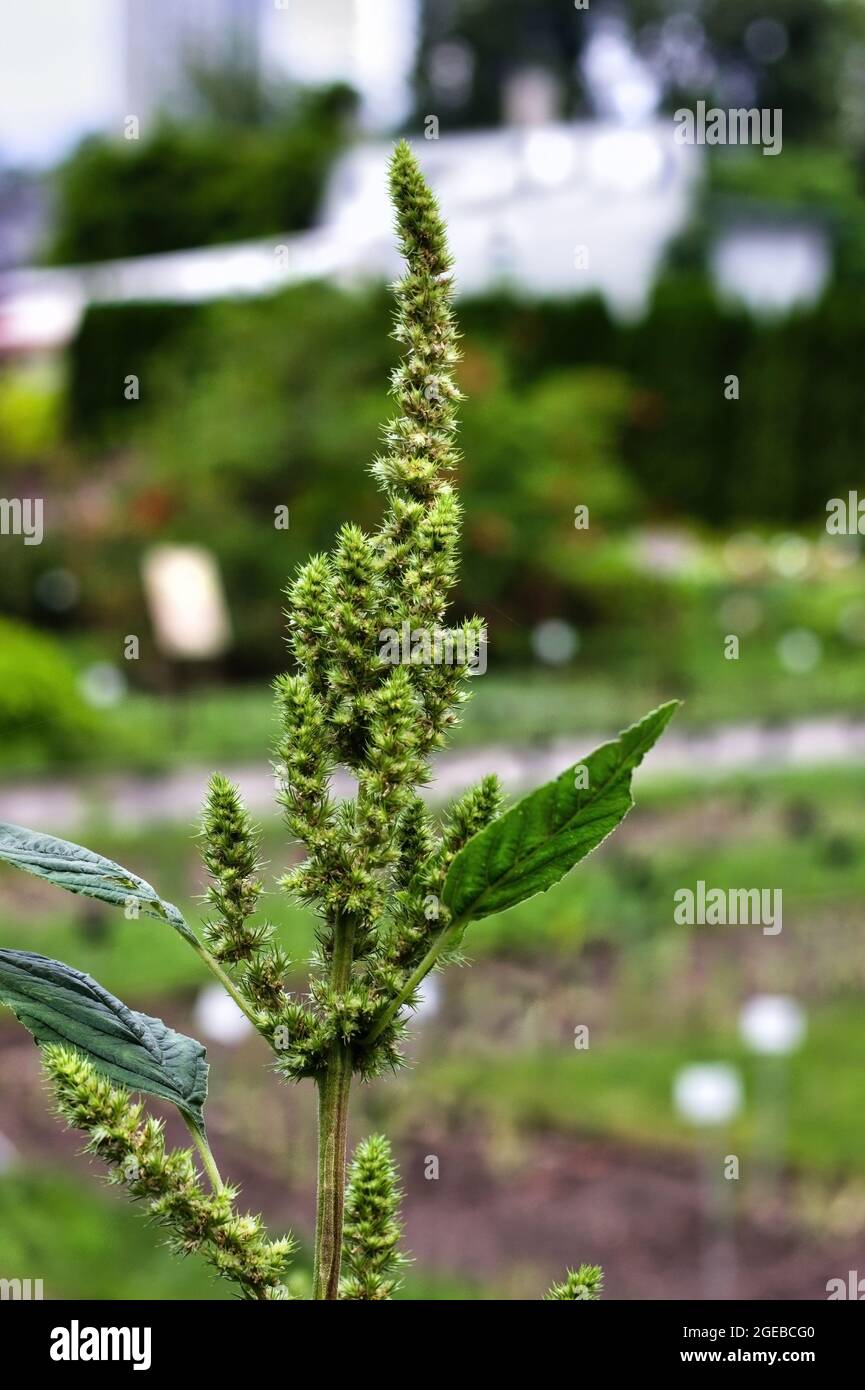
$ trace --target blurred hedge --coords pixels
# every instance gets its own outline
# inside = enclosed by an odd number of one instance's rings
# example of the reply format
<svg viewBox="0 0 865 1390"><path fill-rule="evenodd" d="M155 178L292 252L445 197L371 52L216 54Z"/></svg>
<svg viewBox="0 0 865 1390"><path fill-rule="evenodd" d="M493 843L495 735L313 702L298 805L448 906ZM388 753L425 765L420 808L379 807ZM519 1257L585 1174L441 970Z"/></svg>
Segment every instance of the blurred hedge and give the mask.
<svg viewBox="0 0 865 1390"><path fill-rule="evenodd" d="M95 304L86 311L69 355L67 424L74 439L96 445L122 437L134 420L130 418L141 403L126 401L124 394L125 377L134 375L145 384L145 410L151 367L163 353L176 346L184 332L191 329L206 310L204 306L156 302L130 302L122 304Z"/></svg>
<svg viewBox="0 0 865 1390"><path fill-rule="evenodd" d="M328 546L343 518L373 526L380 506L366 468L381 445L381 425L388 416L387 381L397 350L388 337L391 309L385 292L348 294L325 285L302 285L266 301L214 305L187 315L166 306L105 307L90 311L72 351L71 382L83 384L72 411L79 438L128 456L109 486L114 500L99 543L104 564L81 575L88 612L101 624L127 623L126 631L146 631L137 571L142 550L156 539L199 540L215 549L235 610L234 670L240 674L269 669L280 646L279 594L292 567L314 551ZM462 601L467 610L490 601L517 624L528 614L543 614L570 590L575 537L572 512L579 502L591 507L593 536L641 512L637 490L618 460L617 440L622 433L630 392L620 371L572 366L517 384L496 345L479 337L465 342L462 483L467 512L467 544ZM141 400L122 402L122 379L130 369L141 373ZM275 508L289 507L289 531L274 527Z"/></svg>
<svg viewBox="0 0 865 1390"><path fill-rule="evenodd" d="M498 294L459 303L464 335L461 488L466 509L466 543L459 606L496 622L499 655L525 658L531 624L554 613L572 619L588 637L594 627L626 637L651 594L603 543L631 525L688 517L710 526L822 524L827 499L861 483L860 390L856 373L865 348L865 321L856 298L838 289L812 310L770 323L718 305L701 279L681 272L661 282L646 318L633 325L615 323L596 299L528 305ZM303 284L268 299L184 308L156 304L91 308L70 351L71 416L80 447L65 486L81 494L97 459L99 507L86 503L89 564L78 564L74 536L57 562L75 570L82 584L81 617L104 631L147 632L140 580L141 553L156 540L200 541L215 550L234 611L233 674L256 675L274 669L282 626L278 596L291 569L311 552L330 546L335 528L344 518L374 525L379 505L366 468L381 445L381 423L388 418L387 379L398 352L388 336L392 308L385 290L347 292L325 284ZM123 402L123 378L132 370L141 377L140 401ZM590 531L574 530L574 507L590 506ZM724 381L739 376L740 400L725 400ZM274 527L275 508L288 506L290 529Z"/></svg>
<svg viewBox="0 0 865 1390"><path fill-rule="evenodd" d="M778 524L815 521L824 514L825 502L861 480L861 415L858 367L865 349L865 316L857 299L839 286L814 308L768 323L717 303L704 280L690 275L672 275L660 283L645 319L633 325L616 324L596 298L527 305L501 294L460 302L460 318L465 333L468 430L473 419L472 396L483 401L491 371L496 388L516 396L548 375L579 367L605 367L626 377L633 391L612 445L651 513L688 515L714 526L763 521ZM78 437L123 440L148 412L157 426L160 452L174 453L158 420L183 414L183 469L206 441L221 440L243 472L278 478L276 462L267 451L278 436L303 435L304 468L332 474L334 498L342 492L341 475L356 475L353 439L375 443L371 428L392 354L386 343L388 311L384 295L348 295L310 284L289 290L266 304L187 308L159 305L104 306L90 309L71 351L71 418ZM124 410L122 379L130 371L146 376L159 361L160 388L142 384L142 401ZM723 382L731 373L739 377L740 400L726 400ZM518 522L503 493L497 510L511 523ZM508 451L521 450L525 436L510 432ZM571 427L581 427L575 408Z"/></svg>
<svg viewBox="0 0 865 1390"><path fill-rule="evenodd" d="M354 94L341 83L320 90L298 93L256 124L248 114L241 120L226 120L223 113L210 109L197 120L181 123L162 118L156 126L142 128L140 139L86 138L58 172L53 239L46 257L52 263L86 263L235 241L304 228L312 223L332 160L344 145L355 102Z"/></svg>
<svg viewBox="0 0 865 1390"><path fill-rule="evenodd" d="M655 513L690 516L714 526L752 522L776 524L817 521L825 515L825 501L862 481L860 391L857 366L865 349L865 320L859 299L839 285L816 306L776 320L761 321L740 310L718 304L705 280L695 275L671 275L660 282L647 315L635 325L613 324L600 304L589 299L526 307L499 299L464 305L460 314L469 340L476 334L499 341L516 380L529 380L567 361L605 363L624 371L634 388L633 410L622 443L622 458ZM730 373L739 376L740 400L725 400L724 381Z"/></svg>
<svg viewBox="0 0 865 1390"><path fill-rule="evenodd" d="M51 637L35 632L24 624L0 618L0 743L5 749L14 746L19 764L26 765L31 760L38 765L46 753L58 761L71 761L86 753L99 728L98 722L79 694L74 673L58 643Z"/></svg>

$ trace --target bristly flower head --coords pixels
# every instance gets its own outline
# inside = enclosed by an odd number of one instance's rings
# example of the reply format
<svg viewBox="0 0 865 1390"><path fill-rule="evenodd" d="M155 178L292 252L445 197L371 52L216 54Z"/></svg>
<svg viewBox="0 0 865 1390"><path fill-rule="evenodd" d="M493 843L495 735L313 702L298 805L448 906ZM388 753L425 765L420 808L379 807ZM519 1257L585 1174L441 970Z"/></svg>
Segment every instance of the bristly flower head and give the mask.
<svg viewBox="0 0 865 1390"><path fill-rule="evenodd" d="M141 1104L133 1103L127 1091L113 1085L78 1050L54 1043L43 1046L43 1063L54 1093L57 1109L69 1125L88 1134L87 1150L107 1162L111 1182L125 1186L132 1197L146 1200L150 1214L169 1231L171 1247L179 1254L200 1253L219 1275L237 1284L245 1298L256 1300L286 1299L289 1295L283 1281L294 1243L289 1237L272 1243L264 1233L260 1217L236 1212L236 1190L225 1186L211 1193L204 1189L190 1149L166 1150L161 1121L145 1116Z"/></svg>
<svg viewBox="0 0 865 1390"><path fill-rule="evenodd" d="M583 1264L576 1271L568 1269L565 1282L553 1285L544 1297L544 1301L599 1301L603 1288L603 1272L601 1267Z"/></svg>
<svg viewBox="0 0 865 1390"><path fill-rule="evenodd" d="M389 1300L400 1286L399 1271L409 1260L396 1249L403 1232L399 1212L400 1191L388 1141L382 1135L373 1135L359 1143L352 1160L346 1194L343 1258L346 1273L340 1288L340 1298L346 1300L380 1301Z"/></svg>
<svg viewBox="0 0 865 1390"><path fill-rule="evenodd" d="M266 1019L268 1013L278 1012L285 1002L284 982L290 963L280 945L273 940L274 930L268 921L252 921L263 886L258 876L261 865L259 850L260 836L242 803L238 789L222 775L214 774L210 781L202 821L203 860L210 877L206 897L212 913L204 928L205 936L216 960L233 971L242 995Z"/></svg>
<svg viewBox="0 0 865 1390"><path fill-rule="evenodd" d="M456 581L461 514L452 479L459 456L455 445L458 347L452 308L451 260L441 213L407 142L397 144L390 165L390 189L406 271L395 287L395 334L403 356L391 379L391 395L398 410L384 429L386 451L371 468L386 497L382 524L371 536L352 523L340 529L332 555L313 557L288 587L290 646L299 669L276 683L283 731L276 753L288 829L306 848L307 858L284 878L283 885L319 912L319 973L310 984L311 1014L292 1003L282 1012L281 1033L288 1036L279 1068L298 1077L323 1069L333 1038L355 1043L403 986L410 966L421 957L444 922L424 911L425 899L438 892L458 843L493 815L498 801L488 786L470 798L444 842L432 823L419 820L417 790L427 782L429 757L443 741L468 693L467 673L482 630L479 618L463 625L446 661L389 663L383 653L384 633L404 630L441 634L450 590ZM366 1077L396 1062L400 1025L394 1022L370 1048L356 1052L354 1066ZM348 976L335 990L328 981L338 923L352 921L352 959ZM357 798L338 807L330 797L330 778L339 763L349 767L357 779ZM405 859L411 844L421 853L408 874Z"/></svg>

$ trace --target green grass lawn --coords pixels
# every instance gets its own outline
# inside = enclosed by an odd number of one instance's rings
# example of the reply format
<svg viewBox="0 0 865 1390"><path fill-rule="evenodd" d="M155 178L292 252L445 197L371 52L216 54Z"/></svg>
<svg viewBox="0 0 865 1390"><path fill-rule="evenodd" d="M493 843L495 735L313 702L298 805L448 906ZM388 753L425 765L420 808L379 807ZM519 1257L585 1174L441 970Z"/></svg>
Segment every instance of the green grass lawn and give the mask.
<svg viewBox="0 0 865 1390"><path fill-rule="evenodd" d="M714 783L638 776L637 807L620 833L553 890L472 927L464 944L479 968L461 979L482 984L495 999L503 965L531 972L531 998L546 988L575 991L595 1019L590 1050L578 1053L563 1033L560 1046L533 1046L498 1034L495 1017L480 1007L460 1031L458 1053L449 1049L447 1028L438 1047L424 1050L407 1084L421 1109L452 1106L477 1116L486 1112L521 1125L592 1131L650 1144L684 1143L687 1135L671 1110L672 1075L684 1061L725 1057L743 1066L748 1086L754 1068L735 1037L736 1017L745 993L774 988L795 993L809 1009L809 1039L791 1067L788 1159L808 1169L865 1174L865 1113L861 1105L861 1060L865 1053L865 959L861 947L865 918L865 768L818 773L740 774ZM128 1003L172 1018L171 996L188 992L208 980L195 956L171 930L147 917L135 922L7 869L0 876L0 938L7 947L40 951L86 970ZM81 839L141 873L194 922L199 920L201 879L190 829L171 825L126 833L93 825ZM673 923L673 892L700 879L717 886L781 886L784 896L784 931L778 938L764 938L758 927L686 928ZM312 918L275 893L265 904L301 974L313 943ZM580 951L591 942L614 954L613 980L593 992L589 964ZM265 854L277 872L285 856L284 837L274 821L265 836ZM748 1142L747 1121L735 1137ZM542 1010L556 1005L540 996Z"/></svg>
<svg viewBox="0 0 865 1390"><path fill-rule="evenodd" d="M725 661L712 633L693 646L686 667L676 664L667 672L658 654L649 662L637 651L601 668L577 660L569 670L558 671L537 667L520 670L490 671L474 680L461 725L454 731L449 746L466 747L500 742L525 746L588 733L618 730L639 718L652 707L674 696L685 699L676 726L698 728L721 722L773 723L822 714L862 714L863 660L858 650L830 653L811 671L793 675L783 672L771 647L745 646L740 661ZM0 774L9 777L48 772L73 774L84 771L155 770L191 762L211 766L267 761L277 733L270 686L263 684L206 688L180 696L131 693L118 706L98 713L102 733L76 763L61 764L34 738L25 747L11 738L0 749Z"/></svg>
<svg viewBox="0 0 865 1390"><path fill-rule="evenodd" d="M100 1164L94 1164L91 1173L77 1176L52 1168L35 1171L12 1170L0 1178L0 1273L7 1278L42 1278L45 1299L172 1300L226 1300L235 1297L232 1285L216 1278L200 1258L178 1259L171 1255L157 1229L122 1194L109 1191L95 1180ZM398 1298L406 1300L476 1299L484 1296L482 1289L461 1278L427 1274L409 1265ZM307 1297L312 1272L308 1253L301 1248L294 1257L290 1273L290 1287L296 1296Z"/></svg>
<svg viewBox="0 0 865 1390"><path fill-rule="evenodd" d="M637 773L636 804L621 833L553 889L471 929L464 944L471 957L556 955L566 959L589 938L609 940L622 946L684 929L672 927L673 891L701 880L720 887L770 885L783 887L785 921L804 923L814 912L843 907L865 915L865 768L838 768L825 775L812 772L740 774L710 783L694 779L659 779ZM56 956L90 972L116 993L141 997L189 987L202 980L201 964L176 934L147 917L128 922L120 912L70 895L6 867L0 869L0 928L5 946ZM182 824L123 831L94 823L81 833L81 841L145 877L194 924L201 920L204 881L192 828ZM273 890L262 903L300 969L314 946L312 916ZM275 815L266 825L263 849L271 880L283 870L288 853L287 839Z"/></svg>
<svg viewBox="0 0 865 1390"><path fill-rule="evenodd" d="M198 1259L172 1259L155 1229L119 1194L100 1189L94 1169L90 1175L71 1176L60 1170L12 1171L0 1178L0 1267L5 1277L43 1278L45 1299L207 1299L232 1297L230 1285L217 1282Z"/></svg>
<svg viewBox="0 0 865 1390"><path fill-rule="evenodd" d="M745 1103L742 1116L723 1131L723 1142L733 1146L727 1151L750 1157L755 1137L755 1105L762 1083L758 1075L761 1064L780 1069L776 1060L765 1065L746 1051L732 1028L727 1033L683 1032L666 1036L656 1028L649 1037L608 1037L597 1031L588 1050L547 1050L516 1055L428 1058L411 1075L412 1104L429 1116L438 1106L451 1117L510 1124L524 1130L551 1130L561 1133L591 1133L658 1147L692 1147L695 1135L676 1114L672 1101L673 1077L683 1065L698 1062L724 1061L738 1066L744 1081ZM790 1061L783 1085L787 1123L781 1142L783 1160L793 1167L824 1175L865 1175L865 1112L861 1104L861 1060L865 1043L865 1012L858 1001L812 1010L806 1043Z"/></svg>

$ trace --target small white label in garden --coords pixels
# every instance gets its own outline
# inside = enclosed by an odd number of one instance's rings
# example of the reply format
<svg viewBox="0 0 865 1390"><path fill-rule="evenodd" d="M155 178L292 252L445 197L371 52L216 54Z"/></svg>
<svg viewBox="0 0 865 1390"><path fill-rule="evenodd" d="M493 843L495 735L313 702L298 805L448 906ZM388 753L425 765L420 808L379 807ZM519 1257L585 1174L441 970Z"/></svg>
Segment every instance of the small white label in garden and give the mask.
<svg viewBox="0 0 865 1390"><path fill-rule="evenodd" d="M704 1063L685 1066L675 1075L673 1093L675 1106L681 1117L690 1123L698 1126L723 1124L732 1119L740 1110L743 1096L741 1079L737 1070L731 1065L724 1063Z"/></svg>
<svg viewBox="0 0 865 1390"><path fill-rule="evenodd" d="M143 563L143 578L147 601L158 645L165 655L182 658L203 660L217 657L225 651L230 641L230 623L220 575L215 558L204 547L161 545L148 550Z"/></svg>
<svg viewBox="0 0 865 1390"><path fill-rule="evenodd" d="M739 1018L739 1032L744 1041L753 1051L766 1055L785 1055L795 1050L804 1038L806 1030L806 1014L797 1001L789 996L761 994L749 999L742 1008Z"/></svg>

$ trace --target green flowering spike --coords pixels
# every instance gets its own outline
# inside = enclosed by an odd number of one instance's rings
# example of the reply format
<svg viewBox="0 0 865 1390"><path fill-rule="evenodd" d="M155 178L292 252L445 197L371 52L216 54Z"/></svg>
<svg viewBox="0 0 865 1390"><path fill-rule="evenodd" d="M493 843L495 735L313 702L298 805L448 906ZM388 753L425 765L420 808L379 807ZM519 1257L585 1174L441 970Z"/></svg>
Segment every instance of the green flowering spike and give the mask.
<svg viewBox="0 0 865 1390"><path fill-rule="evenodd" d="M418 726L422 708L408 669L404 666L396 666L369 700L370 717L364 764L358 771L359 790L357 823L360 842L373 853L377 847L386 848L388 859L395 857L395 847L391 843L398 816L413 795L413 787L425 779L426 767L419 747Z"/></svg>
<svg viewBox="0 0 865 1390"><path fill-rule="evenodd" d="M272 1243L264 1233L260 1217L238 1213L235 1207L236 1190L219 1184L213 1192L205 1192L190 1150L166 1150L161 1122L143 1115L143 1106L132 1102L127 1091L112 1085L76 1049L51 1043L43 1047L43 1060L58 1112L69 1125L88 1134L87 1150L107 1163L110 1182L125 1186L132 1197L145 1200L149 1214L169 1231L171 1247L179 1254L199 1253L221 1276L237 1284L244 1297L257 1300L285 1299L289 1296L283 1281L294 1243L289 1237Z"/></svg>
<svg viewBox="0 0 865 1390"><path fill-rule="evenodd" d="M431 822L418 797L410 803L400 822L398 837L398 859L394 873L390 932L382 948L381 988L387 993L386 981L392 981L394 968L403 977L422 959L431 943L447 923L449 913L441 900L441 892L447 870L455 855L474 835L493 820L501 808L502 792L497 776L489 775L467 792L450 808L440 843L434 834ZM437 964L442 965L457 958L455 951L443 952Z"/></svg>
<svg viewBox="0 0 865 1390"><path fill-rule="evenodd" d="M365 1301L388 1301L400 1286L399 1272L409 1261L397 1249L403 1230L399 1215L400 1190L389 1144L383 1136L373 1135L358 1144L351 1163L346 1193L343 1247L344 1276L341 1282L339 1295L342 1300Z"/></svg>
<svg viewBox="0 0 865 1390"><path fill-rule="evenodd" d="M554 1284L544 1296L544 1301L562 1300L567 1301L599 1301L603 1288L603 1272L601 1267L583 1264L576 1271L568 1269L565 1281L559 1284Z"/></svg>
<svg viewBox="0 0 865 1390"><path fill-rule="evenodd" d="M215 915L204 929L208 943L218 961L234 964L250 960L269 938L269 928L250 926L248 919L256 912L262 884L257 875L260 868L259 837L241 801L238 789L218 772L211 777L202 819L202 857L211 880L205 896Z"/></svg>
<svg viewBox="0 0 865 1390"><path fill-rule="evenodd" d="M455 445L456 406L461 397L453 376L459 357L452 308L451 261L441 214L406 141L395 148L390 168L390 190L395 209L400 247L408 265L395 290L397 307L394 334L405 355L392 377L391 392L400 413L385 427L386 454L374 462L372 472L389 497L378 541L388 584L388 626L398 628L403 620L415 627L431 628L441 623L457 571L461 508L449 480L459 458ZM432 726L426 741L427 751L437 744L448 706L440 700L426 715Z"/></svg>
<svg viewBox="0 0 865 1390"><path fill-rule="evenodd" d="M418 878L425 879L436 861L439 850L439 843L434 824L420 797L412 794L399 820L396 836L396 846L397 858L394 867L393 884L397 891L411 888Z"/></svg>
<svg viewBox="0 0 865 1390"><path fill-rule="evenodd" d="M381 560L373 541L356 526L347 525L340 531L333 556L334 586L332 610L327 621L327 632L331 661L326 674L332 698L344 702L337 724L341 735L341 751L351 765L363 759L359 741L363 731L363 696L377 684L381 670L378 652L378 633L382 625L383 595L380 572Z"/></svg>
<svg viewBox="0 0 865 1390"><path fill-rule="evenodd" d="M503 793L498 777L494 774L489 774L475 787L465 792L449 810L443 838L444 854L443 858L444 868L448 867L455 854L477 833L487 825L499 814L503 800Z"/></svg>
<svg viewBox="0 0 865 1390"><path fill-rule="evenodd" d="M284 1006L272 1029L271 1041L277 1056L275 1070L287 1080L296 1081L320 1076L326 1068L328 1052L334 1038L334 1031L329 1021L323 1021L308 1008L293 1000Z"/></svg>
<svg viewBox="0 0 865 1390"><path fill-rule="evenodd" d="M417 546L413 579L415 589L414 600L416 611L431 625L443 622L447 602L447 596L456 581L458 568L458 548L461 526L462 508L454 492L449 488L444 488L430 502L417 527Z"/></svg>
<svg viewBox="0 0 865 1390"><path fill-rule="evenodd" d="M286 823L293 836L315 851L325 853L333 841L334 808L330 797L329 782L336 760L336 750L324 703L315 692L306 676L282 675L274 682L283 731L276 748L277 772L281 787L279 799L285 810Z"/></svg>
<svg viewBox="0 0 865 1390"><path fill-rule="evenodd" d="M353 524L342 526L330 557L317 556L299 571L289 590L290 641L299 672L276 682L284 732L276 753L288 828L306 848L307 858L283 877L282 885L319 912L319 954L310 987L312 1018L301 1028L295 1015L279 1070L297 1076L320 1070L328 1038L348 1042L364 1034L388 997L405 982L399 970L427 948L430 926L423 914L427 886L406 865L410 851L403 815L428 777L428 755L442 743L466 694L464 649L476 641L480 624L474 620L457 631L456 652L446 632L446 659L394 660L383 653L384 633L418 629L429 643L437 641L450 590L456 579L461 510L449 478L458 459L455 444L457 337L451 309L450 261L441 215L407 144L395 149L390 174L399 238L408 265L396 289L397 312L394 333L404 354L392 376L391 393L399 411L385 428L386 452L372 467L387 496L382 526L370 537ZM384 1032L377 1047L354 1054L353 1066L365 1076L394 1063L400 1027L396 1022ZM336 811L329 796L329 780L337 762L350 766L359 783L356 801ZM417 851L438 860L438 838L417 820ZM350 931L351 959L344 952L344 932Z"/></svg>
<svg viewBox="0 0 865 1390"><path fill-rule="evenodd" d="M285 999L285 979L293 963L279 944L270 944L264 949L256 949L249 964L240 977L241 990L252 1005L271 1018L278 1014ZM270 935L273 931L272 926L267 924L266 929Z"/></svg>
<svg viewBox="0 0 865 1390"><path fill-rule="evenodd" d="M289 646L300 670L305 674L314 692L322 696L326 690L326 671L330 658L328 634L334 599L334 585L332 569L329 557L317 554L299 569L294 580L287 588L288 607L286 613L289 630Z"/></svg>

